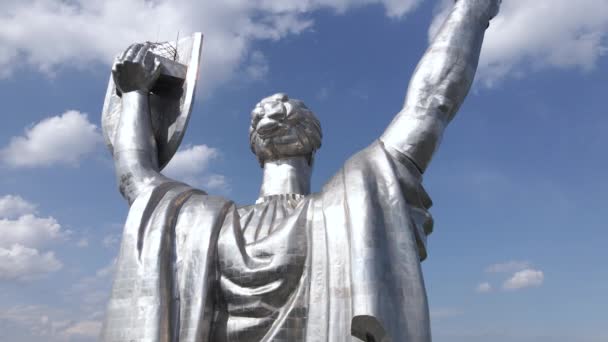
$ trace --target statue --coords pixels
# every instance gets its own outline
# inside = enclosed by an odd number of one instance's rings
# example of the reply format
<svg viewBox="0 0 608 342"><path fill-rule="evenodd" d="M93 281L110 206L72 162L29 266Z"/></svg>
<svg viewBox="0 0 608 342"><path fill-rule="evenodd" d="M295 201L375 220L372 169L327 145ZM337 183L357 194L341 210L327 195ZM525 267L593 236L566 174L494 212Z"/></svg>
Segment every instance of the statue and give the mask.
<svg viewBox="0 0 608 342"><path fill-rule="evenodd" d="M111 297L102 333L103 341L239 341L379 341L431 342L427 299L420 264L426 257L426 239L434 224L428 210L432 203L421 184L422 176L439 144L443 132L468 93L476 70L485 30L498 11L500 0L458 0L415 71L403 107L380 138L345 162L343 168L316 193L310 193L310 179L316 150L321 147L321 125L304 103L279 93L261 100L251 112L250 145L264 171L259 200L254 204L240 208L230 201L167 178L160 171L175 152L185 125L183 96L189 92L187 70L169 71L171 62L158 58L157 47L149 43L132 45L115 62L112 73L116 88L107 111L114 113L114 125L104 125L114 159L120 191L130 204ZM162 77L172 79L178 91L156 90ZM175 114L168 124L156 114L167 110ZM195 44L190 44L190 57L198 58Z"/></svg>

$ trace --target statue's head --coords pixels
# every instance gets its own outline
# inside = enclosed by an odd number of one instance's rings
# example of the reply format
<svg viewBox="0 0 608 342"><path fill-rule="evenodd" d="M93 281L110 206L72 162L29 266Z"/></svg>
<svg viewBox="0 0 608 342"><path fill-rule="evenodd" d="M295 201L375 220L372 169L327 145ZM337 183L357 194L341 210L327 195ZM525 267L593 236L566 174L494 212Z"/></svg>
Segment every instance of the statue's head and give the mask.
<svg viewBox="0 0 608 342"><path fill-rule="evenodd" d="M321 147L322 132L319 122L311 110L306 107L302 101L290 98L285 94L279 93L263 99L256 105L251 114L250 137L250 143L252 151L257 157L262 167L266 161L283 159L284 158L300 156L308 158L308 162L312 167L315 151Z"/></svg>

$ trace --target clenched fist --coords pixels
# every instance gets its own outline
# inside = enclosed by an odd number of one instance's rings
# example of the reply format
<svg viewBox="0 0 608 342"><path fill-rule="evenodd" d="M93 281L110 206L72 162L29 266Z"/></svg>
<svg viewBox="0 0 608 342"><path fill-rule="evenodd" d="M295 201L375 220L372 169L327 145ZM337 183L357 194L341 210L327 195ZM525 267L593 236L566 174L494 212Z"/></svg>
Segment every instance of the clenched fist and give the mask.
<svg viewBox="0 0 608 342"><path fill-rule="evenodd" d="M113 78L119 94L135 91L139 91L148 92L152 89L160 74L160 62L150 50L153 44L149 43L143 44L134 44L127 48L124 53L115 60L112 70Z"/></svg>

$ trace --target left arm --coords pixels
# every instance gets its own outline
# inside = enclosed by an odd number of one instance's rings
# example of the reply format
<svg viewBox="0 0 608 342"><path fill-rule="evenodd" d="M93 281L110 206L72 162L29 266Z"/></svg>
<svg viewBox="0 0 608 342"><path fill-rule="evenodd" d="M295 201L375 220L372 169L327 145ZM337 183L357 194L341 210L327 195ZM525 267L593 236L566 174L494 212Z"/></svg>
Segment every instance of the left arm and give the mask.
<svg viewBox="0 0 608 342"><path fill-rule="evenodd" d="M439 144L445 128L452 119L467 95L475 75L485 31L491 18L497 14L501 0L457 0L451 12L419 63L410 82L404 106L380 138L385 145L405 155L414 162L421 172L424 172Z"/></svg>
<svg viewBox="0 0 608 342"><path fill-rule="evenodd" d="M133 44L114 63L112 72L114 81L122 96L122 108L119 121L114 138L113 154L115 169L120 191L131 206L137 197L148 190L168 181L160 172L158 162L156 141L152 129L149 98L150 90L158 78L160 73L159 61L149 52L150 44Z"/></svg>

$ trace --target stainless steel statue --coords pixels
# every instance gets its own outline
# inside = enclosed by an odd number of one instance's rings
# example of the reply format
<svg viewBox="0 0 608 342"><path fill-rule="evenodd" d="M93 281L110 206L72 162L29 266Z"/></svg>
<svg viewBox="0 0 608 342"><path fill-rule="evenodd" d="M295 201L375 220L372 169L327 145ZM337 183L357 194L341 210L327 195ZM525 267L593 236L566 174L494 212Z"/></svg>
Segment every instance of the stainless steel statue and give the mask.
<svg viewBox="0 0 608 342"><path fill-rule="evenodd" d="M192 80L187 79L192 70L173 70L170 62L159 58L154 45L134 44L117 59L104 112L104 128L114 159L121 192L130 204L112 293L102 334L103 341L384 341L431 342L428 307L420 263L426 256L426 236L432 232L431 202L420 182L445 129L469 91L476 70L485 29L498 10L500 0L458 0L415 71L403 108L380 138L348 160L341 169L319 192L311 194L309 185L315 152L321 145L321 126L313 114L303 103L280 93L261 100L251 114L250 145L264 171L260 196L254 205L239 208L232 202L165 177L160 170L174 154L186 124ZM197 43L191 43L185 53L191 60L188 68L197 68ZM158 90L161 77L169 78L178 92ZM173 113L171 120L153 113Z"/></svg>

